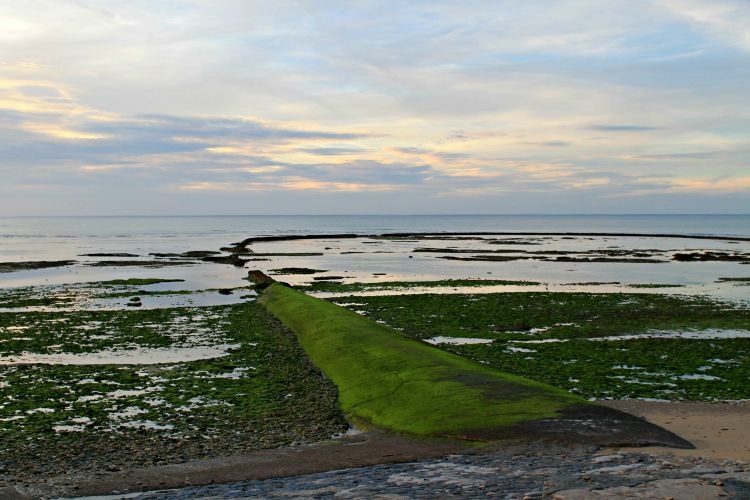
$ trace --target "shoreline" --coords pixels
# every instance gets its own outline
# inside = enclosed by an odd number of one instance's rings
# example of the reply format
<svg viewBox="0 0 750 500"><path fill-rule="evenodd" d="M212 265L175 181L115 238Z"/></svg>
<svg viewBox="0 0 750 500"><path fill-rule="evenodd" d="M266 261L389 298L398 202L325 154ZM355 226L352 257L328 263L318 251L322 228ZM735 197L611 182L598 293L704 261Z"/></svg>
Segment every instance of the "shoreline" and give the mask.
<svg viewBox="0 0 750 500"><path fill-rule="evenodd" d="M348 434L339 438L312 444L255 451L207 459L196 459L187 462L109 472L97 472L48 478L38 483L28 483L0 489L0 498L21 499L44 497L75 497L111 494L122 495L148 491L223 484L244 481L275 479L389 464L408 463L445 457L503 454L517 454L593 453L609 460L612 456L645 455L664 460L671 456L692 461L698 467L701 463L714 464L721 462L750 462L750 436L744 431L750 421L750 401L709 402L656 402L636 400L610 400L597 403L634 414L680 435L697 446L692 450L657 447L562 447L543 441L524 442L500 441L477 447L455 440L434 438L428 439L373 431Z"/></svg>

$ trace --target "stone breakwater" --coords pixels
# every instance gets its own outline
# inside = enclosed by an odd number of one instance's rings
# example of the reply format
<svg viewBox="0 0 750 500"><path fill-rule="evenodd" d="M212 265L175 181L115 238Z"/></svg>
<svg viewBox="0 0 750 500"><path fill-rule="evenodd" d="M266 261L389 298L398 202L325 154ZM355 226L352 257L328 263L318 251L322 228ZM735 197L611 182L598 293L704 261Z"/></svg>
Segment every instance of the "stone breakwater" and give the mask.
<svg viewBox="0 0 750 500"><path fill-rule="evenodd" d="M386 464L292 477L231 483L169 490L144 492L134 498L143 499L248 498L378 498L398 499L419 498L478 498L483 497L525 499L550 498L558 500L620 498L681 498L700 499L727 498L750 498L750 463L731 461L716 461L692 457L657 456L640 453L597 454L595 448L551 449L540 447L455 455L400 464Z"/></svg>

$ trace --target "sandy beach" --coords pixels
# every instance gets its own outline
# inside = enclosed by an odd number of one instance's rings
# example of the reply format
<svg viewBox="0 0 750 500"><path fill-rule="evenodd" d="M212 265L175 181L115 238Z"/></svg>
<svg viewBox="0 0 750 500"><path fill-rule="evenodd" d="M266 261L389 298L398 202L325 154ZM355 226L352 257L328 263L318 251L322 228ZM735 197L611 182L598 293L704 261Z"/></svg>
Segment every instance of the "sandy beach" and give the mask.
<svg viewBox="0 0 750 500"><path fill-rule="evenodd" d="M733 460L750 461L750 401L710 402L658 402L634 400L623 400L619 401L598 401L602 404L646 419L675 433L694 444L695 449L690 450L654 447L633 449L623 448L619 450L636 451L653 454L671 454L679 456L691 456ZM604 452L614 451L611 449Z"/></svg>

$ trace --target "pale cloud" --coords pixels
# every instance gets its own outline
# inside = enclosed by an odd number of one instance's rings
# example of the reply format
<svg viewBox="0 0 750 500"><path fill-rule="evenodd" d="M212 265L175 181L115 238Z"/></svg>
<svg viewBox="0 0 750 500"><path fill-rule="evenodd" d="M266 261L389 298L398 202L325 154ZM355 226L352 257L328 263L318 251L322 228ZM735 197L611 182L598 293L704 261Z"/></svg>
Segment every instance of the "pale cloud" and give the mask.
<svg viewBox="0 0 750 500"><path fill-rule="evenodd" d="M595 178L583 179L582 180L569 183L568 186L575 189L582 189L591 188L610 185L612 181L608 178L604 177Z"/></svg>
<svg viewBox="0 0 750 500"><path fill-rule="evenodd" d="M608 132L648 132L656 130L659 130L659 127L648 126L642 125L633 125L611 124L603 124L599 125L593 125L588 128L595 131Z"/></svg>
<svg viewBox="0 0 750 500"><path fill-rule="evenodd" d="M10 0L0 5L0 179L4 189L59 193L59 203L96 194L100 209L108 204L108 193L119 193L126 200L158 192L178 211L212 211L221 195L227 211L243 211L246 190L258 198L267 191L289 206L351 194L390 210L444 211L436 200L458 199L454 209L492 211L510 206L537 212L586 201L605 212L616 197L671 195L707 196L727 210L750 210L740 195L748 193L750 118L750 42L748 2L736 0L614 0L605 6L594 0L543 1L395 2L336 4L312 1L179 0L175 2ZM29 213L43 199L3 197L0 208L6 212ZM692 208L686 197L673 197L675 210Z"/></svg>
<svg viewBox="0 0 750 500"><path fill-rule="evenodd" d="M387 184L328 182L320 181L298 177L281 178L278 182L246 182L232 183L210 182L196 182L179 185L174 189L185 191L215 191L219 192L268 191L283 191L287 190L296 191L334 192L385 192L398 190L399 186Z"/></svg>
<svg viewBox="0 0 750 500"><path fill-rule="evenodd" d="M731 0L713 1L691 0L662 0L663 4L670 8L673 12L690 20L697 29L707 34L714 39L750 52L750 9L746 0Z"/></svg>
<svg viewBox="0 0 750 500"><path fill-rule="evenodd" d="M677 192L700 193L718 195L725 193L746 193L750 194L750 176L744 177L736 177L717 179L700 178L696 179L670 179L665 181L664 192Z"/></svg>

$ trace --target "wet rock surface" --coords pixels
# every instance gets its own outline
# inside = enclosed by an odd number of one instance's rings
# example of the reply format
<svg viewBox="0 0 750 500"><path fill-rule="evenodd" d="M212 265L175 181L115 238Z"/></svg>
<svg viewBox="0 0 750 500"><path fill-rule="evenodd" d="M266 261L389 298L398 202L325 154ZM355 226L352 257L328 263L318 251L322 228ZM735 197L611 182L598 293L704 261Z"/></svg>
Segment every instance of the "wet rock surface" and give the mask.
<svg viewBox="0 0 750 500"><path fill-rule="evenodd" d="M189 260L117 260L111 261L107 260L90 262L84 264L89 267L141 267L150 269L174 266L194 265L196 262Z"/></svg>
<svg viewBox="0 0 750 500"><path fill-rule="evenodd" d="M76 264L78 262L73 260L61 260L57 261L36 261L14 262L0 262L0 273L7 273L19 271L42 269L69 266Z"/></svg>
<svg viewBox="0 0 750 500"><path fill-rule="evenodd" d="M236 267L243 267L249 260L240 258L237 254L228 254L230 255L211 256L207 256L202 258L203 261L224 264L230 264Z"/></svg>
<svg viewBox="0 0 750 500"><path fill-rule="evenodd" d="M284 478L229 483L141 493L137 498L148 499L177 498L301 498L474 498L478 497L579 499L620 498L747 498L750 491L750 464L731 461L714 461L691 457L655 456L639 453L598 454L595 448L553 448L533 446L455 455L399 464L386 464Z"/></svg>
<svg viewBox="0 0 750 500"><path fill-rule="evenodd" d="M284 267L270 270L271 273L277 275L284 275L297 274L301 275L312 274L327 272L326 270L316 269L301 267Z"/></svg>
<svg viewBox="0 0 750 500"><path fill-rule="evenodd" d="M672 258L677 261L686 262L726 261L733 262L739 262L743 263L750 262L750 255L738 252L729 253L729 252L708 251L704 252L675 253Z"/></svg>
<svg viewBox="0 0 750 500"><path fill-rule="evenodd" d="M110 252L112 253L104 252L100 252L96 253L90 253L80 254L80 256L91 257L122 257L135 258L140 257L139 255L130 253L120 252Z"/></svg>

